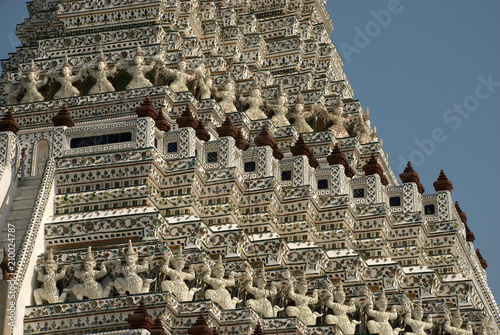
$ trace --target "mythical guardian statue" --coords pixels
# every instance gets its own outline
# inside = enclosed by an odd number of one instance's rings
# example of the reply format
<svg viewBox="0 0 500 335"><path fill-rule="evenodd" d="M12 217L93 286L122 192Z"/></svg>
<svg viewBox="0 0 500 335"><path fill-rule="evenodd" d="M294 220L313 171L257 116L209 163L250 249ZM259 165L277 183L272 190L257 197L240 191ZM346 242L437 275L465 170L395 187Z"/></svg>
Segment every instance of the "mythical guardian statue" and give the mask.
<svg viewBox="0 0 500 335"><path fill-rule="evenodd" d="M76 267L76 270L74 276L82 282L82 284L77 284L72 287L72 290L78 300L83 300L84 297L91 299L107 298L113 286L112 282L103 289L102 285L97 280L107 275L107 269L104 261L99 271L95 270L96 266L96 262L90 246L89 245L83 264L83 270L80 269L81 266Z"/></svg>
<svg viewBox="0 0 500 335"><path fill-rule="evenodd" d="M265 272L263 264L262 267L256 274L254 279L251 277L246 278L246 281L244 285L244 289L249 293L253 295L255 299L249 299L246 303L247 307L250 307L260 314L264 317L277 317L277 312L284 309L278 306L273 306L267 298L270 297L276 296L278 292L276 285L273 281L269 289L266 289L267 281L265 277Z"/></svg>
<svg viewBox="0 0 500 335"><path fill-rule="evenodd" d="M38 281L42 282L42 287L34 290L34 298L36 305L42 305L44 300L51 304L64 302L66 298L68 289L64 289L62 293L59 296L59 291L57 287L57 281L58 281L65 277L68 267L69 266L64 266L61 271L57 272L58 268L58 264L54 260L52 249L50 249L46 261L44 262L45 274L41 273L43 272L42 268L36 268L37 276Z"/></svg>
<svg viewBox="0 0 500 335"><path fill-rule="evenodd" d="M164 258L164 262L161 266L160 270L165 274L169 276L171 280L165 280L160 284L163 291L171 291L179 301L192 301L195 293L201 289L199 288L193 288L189 289L185 282L187 280L193 280L195 277L195 272L192 266L189 268L189 272L183 272L186 263L183 256L182 245L175 257L171 261L171 256L165 252ZM170 260L174 268L169 267Z"/></svg>
<svg viewBox="0 0 500 335"><path fill-rule="evenodd" d="M226 287L231 287L235 285L234 273L232 272L229 274L228 279L224 279L225 270L224 266L222 262L222 256L219 256L219 259L216 263L212 270L210 267L206 267L206 269L202 280L214 288L206 290L205 295L205 299L210 299L215 302L223 309L235 309L237 303L241 302L241 300L235 297L231 297L231 294Z"/></svg>
<svg viewBox="0 0 500 335"><path fill-rule="evenodd" d="M316 312L312 312L308 305L318 304L318 294L317 290L314 291L312 297L307 296L308 286L307 281L305 275L304 271L301 278L296 284L296 290L291 277L288 278L287 286L289 290L287 296L295 302L295 306L289 306L285 309L288 316L296 316L300 320L306 325L310 326L316 324L316 319L322 315Z"/></svg>
<svg viewBox="0 0 500 335"><path fill-rule="evenodd" d="M356 307L352 298L349 305L345 304L346 295L341 281L339 286L335 292L334 295L336 302L333 301L333 297L331 294L326 301L326 306L331 307L335 315L326 315L326 324L334 324L338 325L345 334L354 334L355 332L356 325L360 323L360 321L353 320L351 321L347 315L347 313L352 313L356 311Z"/></svg>
<svg viewBox="0 0 500 335"><path fill-rule="evenodd" d="M367 314L376 320L370 320L367 325L370 333L377 333L381 335L397 335L404 329L398 328L393 329L393 328L389 320L395 320L398 316L395 306L393 306L391 312L386 312L388 306L387 299L385 295L385 291L382 287L382 292L376 303L377 311L373 310L373 302L370 300L368 305Z"/></svg>

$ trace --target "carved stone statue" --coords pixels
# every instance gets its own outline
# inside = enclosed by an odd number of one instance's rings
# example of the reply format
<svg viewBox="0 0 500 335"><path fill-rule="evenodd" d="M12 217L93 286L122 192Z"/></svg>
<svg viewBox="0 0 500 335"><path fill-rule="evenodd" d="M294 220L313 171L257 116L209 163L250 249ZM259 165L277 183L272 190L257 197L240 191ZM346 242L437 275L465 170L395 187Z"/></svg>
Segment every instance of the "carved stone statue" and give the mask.
<svg viewBox="0 0 500 335"><path fill-rule="evenodd" d="M102 50L101 51L100 56L96 64L95 63L95 68L88 68L87 71L92 77L96 79L96 82L92 88L90 89L89 94L105 93L110 92L116 91L112 84L108 79L108 77L114 76L116 72L116 68L109 69Z"/></svg>
<svg viewBox="0 0 500 335"><path fill-rule="evenodd" d="M61 74L55 75L52 71L51 75L53 79L61 84L60 88L54 96L55 99L65 98L79 96L80 94L79 90L72 84L81 79L83 75L81 70L76 75L72 76L73 68L69 62L67 55L65 59L65 63L61 70Z"/></svg>
<svg viewBox="0 0 500 335"><path fill-rule="evenodd" d="M29 103L42 101L45 99L38 90L45 85L48 81L48 77L46 75L43 79L39 80L39 73L35 66L34 59L31 63L31 68L29 72L21 80L21 85L26 91L24 96L21 101L21 103Z"/></svg>
<svg viewBox="0 0 500 335"><path fill-rule="evenodd" d="M72 286L72 290L78 300L83 300L84 296L90 299L98 299L108 297L113 285L111 283L103 289L102 285L97 280L107 275L107 271L105 263L101 263L101 270L95 270L96 264L90 245L89 247L83 263L83 270L81 270L79 266L73 275L83 283Z"/></svg>
<svg viewBox="0 0 500 335"><path fill-rule="evenodd" d="M175 79L171 83L169 87L175 92L183 92L188 91L187 83L196 79L196 75L190 74L186 72L187 67L187 63L185 58L182 54L177 65L177 69L171 69L165 68L164 70L166 74L173 77Z"/></svg>
<svg viewBox="0 0 500 335"><path fill-rule="evenodd" d="M250 96L246 97L240 97L242 103L249 105L248 109L245 110L245 112L250 119L255 120L263 119L268 118L264 112L260 107L265 103L261 96L261 89L255 81L250 92Z"/></svg>
<svg viewBox="0 0 500 335"><path fill-rule="evenodd" d="M488 315L487 311L486 313L485 311L481 321L481 330L480 334L483 335L496 335L498 334L494 327L492 323L492 318Z"/></svg>
<svg viewBox="0 0 500 335"><path fill-rule="evenodd" d="M284 309L278 306L273 306L267 298L272 297L277 295L277 288L275 282L271 283L271 287L268 289L266 289L267 283L265 276L265 271L263 265L262 268L257 274L256 272L255 279L248 277L244 285L244 289L249 293L253 295L255 299L249 299L246 303L247 307L251 307L255 311L260 314L264 317L277 317L277 312ZM255 282L255 286L253 285Z"/></svg>
<svg viewBox="0 0 500 335"><path fill-rule="evenodd" d="M352 298L349 305L344 304L346 299L346 295L341 281L334 295L336 302L333 301L333 296L330 295L326 302L326 306L331 307L335 315L326 315L326 324L335 324L340 327L344 334L355 334L356 325L360 323L360 321L353 320L351 321L347 315L347 313L352 313L356 311L356 307Z"/></svg>
<svg viewBox="0 0 500 335"><path fill-rule="evenodd" d="M5 100L6 104L16 104L17 102L17 98L22 90L22 86L20 84L16 87L13 83L13 79L12 74L8 72L4 72L1 76L5 78L4 92Z"/></svg>
<svg viewBox="0 0 500 335"><path fill-rule="evenodd" d="M200 99L210 99L212 96L213 80L210 75L210 71L209 70L204 68L204 66L200 66L196 71L197 75L197 83L199 87L200 91Z"/></svg>
<svg viewBox="0 0 500 335"><path fill-rule="evenodd" d="M344 137L350 137L345 127L348 122L348 118L344 117L344 112L343 103L340 95L338 95L336 103L334 108L332 112L328 112L323 106L318 104L316 106L322 114L325 119L332 122L332 124L329 128L334 134L337 138Z"/></svg>
<svg viewBox="0 0 500 335"><path fill-rule="evenodd" d="M295 106L295 110L289 113L289 117L294 119L293 125L299 133L313 132L313 130L306 121L314 115L314 111L310 110L309 111L305 111L304 101L303 101L301 93L299 92Z"/></svg>
<svg viewBox="0 0 500 335"><path fill-rule="evenodd" d="M37 276L38 281L42 282L42 288L34 289L34 298L36 305L42 305L44 300L51 304L64 302L66 298L68 289L63 290L62 294L60 296L57 286L57 281L58 281L65 277L68 267L69 266L64 266L59 272L55 272L58 270L58 264L54 260L52 249L50 249L46 260L44 263L45 273L47 274L42 274L42 268L36 268Z"/></svg>
<svg viewBox="0 0 500 335"><path fill-rule="evenodd" d="M274 111L274 115L271 120L276 127L281 127L291 125L286 117L288 112L287 99L286 95L283 91L282 85L280 84L276 100L276 104L270 105L270 109Z"/></svg>
<svg viewBox="0 0 500 335"><path fill-rule="evenodd" d="M363 144L371 142L376 142L378 139L375 131L371 126L371 121L369 115L369 109L367 109L365 114L361 114L361 111L358 117L357 136L361 144L362 143Z"/></svg>
<svg viewBox="0 0 500 335"><path fill-rule="evenodd" d="M312 312L308 305L317 304L318 302L318 294L317 290L314 291L312 297L307 296L308 286L307 282L304 271L302 277L296 284L296 290L294 287L291 277L287 279L289 279L287 283L289 289L288 294L289 298L295 301L295 306L289 306L285 309L288 316L296 316L300 320L306 325L315 325L318 317L322 315L316 312Z"/></svg>
<svg viewBox="0 0 500 335"><path fill-rule="evenodd" d="M126 67L126 71L133 77L126 87L127 90L146 87L150 87L154 85L144 76L150 71L153 70L156 64L153 62L148 65L145 63L145 59L142 53L140 45L138 44L136 54L132 63L132 64Z"/></svg>
<svg viewBox="0 0 500 335"><path fill-rule="evenodd" d="M231 298L231 294L226 287L231 287L235 285L234 273L232 272L229 274L228 279L224 279L225 268L222 263L222 256L220 256L218 261L213 268L213 270L208 267L207 266L206 271L203 277L203 281L215 288L206 290L205 295L205 299L210 299L215 302L223 309L235 309L237 303L241 302L241 300L235 297Z"/></svg>
<svg viewBox="0 0 500 335"><path fill-rule="evenodd" d="M235 89L235 83L231 78L229 74L224 85L224 90L220 91L216 91L216 97L222 100L218 103L223 109L225 113L234 113L238 111L235 105L236 98Z"/></svg>
<svg viewBox="0 0 500 335"><path fill-rule="evenodd" d="M129 294L148 293L150 289L150 284L156 280L154 279L144 279L139 276L138 273L149 271L149 261L152 257L145 258L142 265L137 264L138 259L138 255L133 246L131 240L129 241L128 249L125 258L126 265L122 265L120 260L115 261L116 267L114 272L123 274L124 278L117 278L113 284L120 295L125 295L127 291Z"/></svg>
<svg viewBox="0 0 500 335"><path fill-rule="evenodd" d="M377 299L376 305L378 310L376 312L373 308L373 302L369 301L367 312L369 316L376 320L370 320L367 325L370 333L377 333L381 335L397 335L403 329L399 328L393 329L389 321L397 318L398 316L395 306L393 306L391 312L386 312L388 305L384 289L382 289L382 295Z"/></svg>
<svg viewBox="0 0 500 335"><path fill-rule="evenodd" d="M470 323L468 323L466 329L462 329L463 320L459 308L453 311L453 313L449 313L449 311L445 314L445 318L444 329L446 331L452 335L472 335L473 331ZM450 319L450 314L452 315Z"/></svg>
<svg viewBox="0 0 500 335"><path fill-rule="evenodd" d="M190 266L189 273L183 271L186 262L183 256L182 245L173 260L170 259L170 255L166 254L164 256L165 261L160 268L162 272L170 277L170 280L164 280L161 284L162 291L169 291L173 293L179 301L192 301L195 293L201 289L199 288L193 288L189 289L184 280L193 280L195 277L194 269ZM168 267L170 261L172 262L173 268Z"/></svg>
<svg viewBox="0 0 500 335"><path fill-rule="evenodd" d="M412 328L413 333L408 332L405 334L416 335L426 335L425 329L430 329L433 327L432 316L428 316L427 322L422 321L424 314L421 299L413 308L413 314L410 307L408 306L405 307L406 314L404 318L405 323Z"/></svg>

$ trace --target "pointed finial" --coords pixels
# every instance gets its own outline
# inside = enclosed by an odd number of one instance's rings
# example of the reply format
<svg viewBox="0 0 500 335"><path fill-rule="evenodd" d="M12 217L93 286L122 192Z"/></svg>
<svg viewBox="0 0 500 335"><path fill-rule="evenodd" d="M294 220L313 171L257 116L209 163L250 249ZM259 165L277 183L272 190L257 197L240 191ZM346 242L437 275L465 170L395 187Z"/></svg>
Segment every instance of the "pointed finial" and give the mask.
<svg viewBox="0 0 500 335"><path fill-rule="evenodd" d="M91 246L88 246L87 252L84 260L87 261L94 261L95 259L91 249Z"/></svg>
<svg viewBox="0 0 500 335"><path fill-rule="evenodd" d="M303 104L304 102L302 95L302 94L299 90L297 97L296 103Z"/></svg>
<svg viewBox="0 0 500 335"><path fill-rule="evenodd" d="M47 250L49 251L45 264L54 264L56 263L54 259L53 250L51 249Z"/></svg>
<svg viewBox="0 0 500 335"><path fill-rule="evenodd" d="M131 239L129 239L128 242L128 249L126 254L129 255L135 255L138 253L135 251L135 247L134 249Z"/></svg>
<svg viewBox="0 0 500 335"><path fill-rule="evenodd" d="M136 53L137 56L143 56L142 51L140 44L137 44L137 48Z"/></svg>
<svg viewBox="0 0 500 335"><path fill-rule="evenodd" d="M443 191L449 191L451 192L453 188L452 182L449 180L448 179L443 170L441 170L438 179L433 184L434 187L436 192Z"/></svg>

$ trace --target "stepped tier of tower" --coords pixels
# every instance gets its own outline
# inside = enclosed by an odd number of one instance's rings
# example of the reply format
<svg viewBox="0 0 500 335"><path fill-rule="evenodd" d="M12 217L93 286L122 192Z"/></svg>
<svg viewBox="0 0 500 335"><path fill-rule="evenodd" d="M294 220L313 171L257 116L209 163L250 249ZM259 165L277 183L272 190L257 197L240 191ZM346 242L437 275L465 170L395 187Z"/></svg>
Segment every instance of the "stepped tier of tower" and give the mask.
<svg viewBox="0 0 500 335"><path fill-rule="evenodd" d="M2 233L9 232L9 220L16 221L16 272L19 285L14 289L18 309L15 334L126 333L127 319L144 297L149 313L161 316L163 328L170 334L186 334L202 310L208 315L208 323L222 334L251 334L260 322L265 333L324 334L367 333L395 334L398 328L412 330L411 307L435 318L426 327L434 333L471 334L471 330L492 334L499 329L500 312L486 280L486 263L477 250L465 214L451 198L452 185L442 170L432 192L426 194L417 174L409 164L398 182L366 110L355 97L342 69L342 61L330 38L333 28L323 1L289 0L258 1L98 0L39 0L28 4L30 16L16 31L23 45L3 63L1 110L6 114L0 123L0 186L6 215L0 222ZM259 298L249 279L266 278L272 312L265 312L249 302ZM17 176L40 177L38 194L26 204ZM192 294L183 300L176 293L181 286L165 283L182 273ZM100 270L102 277L90 280L82 275L86 262ZM347 319L335 318L337 305L349 310ZM213 281L224 281L230 290L218 292ZM32 214L27 218L18 215L22 203ZM392 324L379 322L377 313L386 313ZM349 304L337 303L342 290ZM0 247L9 247L9 237L0 240ZM56 282L47 271L62 273ZM460 330L459 317L471 326ZM126 270L130 261L142 270ZM174 269L182 257L185 266ZM385 312L382 301L393 311Z"/></svg>

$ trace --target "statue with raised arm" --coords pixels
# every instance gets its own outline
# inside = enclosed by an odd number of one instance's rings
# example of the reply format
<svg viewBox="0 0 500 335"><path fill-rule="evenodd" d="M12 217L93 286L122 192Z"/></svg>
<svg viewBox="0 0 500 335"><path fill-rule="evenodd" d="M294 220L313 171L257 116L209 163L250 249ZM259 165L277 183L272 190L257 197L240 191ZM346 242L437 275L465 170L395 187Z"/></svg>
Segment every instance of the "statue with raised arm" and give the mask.
<svg viewBox="0 0 500 335"><path fill-rule="evenodd" d="M50 249L46 261L44 262L45 274L43 274L43 270L37 267L35 270L37 273L37 278L39 282L42 282L42 287L34 290L34 299L36 305L42 305L44 300L51 304L64 302L66 298L68 289L64 289L62 293L59 296L59 291L57 287L57 281L58 281L65 277L68 267L69 266L64 266L58 273L58 264L54 260L52 249Z"/></svg>
<svg viewBox="0 0 500 335"><path fill-rule="evenodd" d="M296 289L290 276L288 279L287 285L289 290L287 296L295 302L295 306L289 306L285 309L288 316L296 316L300 320L307 326L314 325L316 324L316 319L322 315L316 312L312 312L308 305L318 304L318 294L317 290L314 291L312 297L306 295L308 290L308 286L307 281L305 275L304 271L301 278L296 284Z"/></svg>
<svg viewBox="0 0 500 335"><path fill-rule="evenodd" d="M223 309L235 309L237 303L242 301L236 297L231 297L231 294L226 287L231 287L235 285L234 273L232 272L229 274L228 279L224 279L225 268L222 263L222 256L219 256L219 259L216 263L212 270L211 268L207 267L205 273L203 277L203 281L210 285L214 289L209 289L205 291L205 298L210 299L215 302Z"/></svg>
<svg viewBox="0 0 500 335"><path fill-rule="evenodd" d="M234 113L238 111L235 105L236 98L235 87L235 83L231 78L228 72L228 76L224 85L224 89L221 91L216 91L215 96L220 99L223 99L218 103L222 108L226 114L229 113Z"/></svg>
<svg viewBox="0 0 500 335"><path fill-rule="evenodd" d="M96 63L94 68L88 68L87 70L90 75L97 81L91 89L90 88L89 94L105 93L110 92L116 91L112 84L108 79L108 77L114 76L117 70L116 68L109 69L104 55L101 49L100 55Z"/></svg>
<svg viewBox="0 0 500 335"><path fill-rule="evenodd" d="M116 266L115 270L117 274L122 273L123 277L115 279L113 284L120 295L125 295L127 291L130 294L148 293L150 289L150 284L156 280L154 279L144 279L139 276L138 273L149 271L149 265L150 257L145 258L142 265L137 264L138 260L138 254L133 247L131 240L128 241L128 249L125 255L125 259L126 265L122 265L120 260L115 262Z"/></svg>
<svg viewBox="0 0 500 335"><path fill-rule="evenodd" d="M377 310L373 310L373 303L370 299L367 310L367 314L376 320L369 320L367 326L370 333L377 333L381 335L397 335L404 329L398 328L393 329L393 328L389 320L393 320L397 318L398 314L394 306L392 306L391 312L386 312L388 305L387 299L385 295L385 291L382 287L382 292L376 303Z"/></svg>
<svg viewBox="0 0 500 335"><path fill-rule="evenodd" d="M316 109L322 114L324 119L328 122L332 122L332 125L328 129L332 131L336 137L350 137L345 127L348 122L348 118L345 117L344 112L343 103L340 94L338 94L336 102L334 108L332 112L330 112L323 106L319 104L315 105Z"/></svg>
<svg viewBox="0 0 500 335"><path fill-rule="evenodd" d="M127 64L126 71L133 77L126 87L127 90L154 86L145 76L149 71L153 70L156 64L155 62L151 62L148 66L145 61L140 45L137 46L136 54L131 64ZM121 65L122 67L125 65Z"/></svg>
<svg viewBox="0 0 500 335"><path fill-rule="evenodd" d="M306 121L314 115L314 111L310 110L305 112L304 102L302 98L302 95L299 91L297 98L295 106L294 111L289 113L289 117L294 119L293 125L299 133L313 132L313 130Z"/></svg>
<svg viewBox="0 0 500 335"><path fill-rule="evenodd" d="M444 330L452 335L472 335L473 331L470 323L467 323L467 326L464 330L462 327L463 321L460 310L457 306L457 309L452 312L454 313L446 312L445 317ZM451 313L451 318L450 316Z"/></svg>
<svg viewBox="0 0 500 335"><path fill-rule="evenodd" d="M240 97L241 102L244 104L248 104L248 108L244 111L250 119L255 120L263 119L268 118L264 112L261 108L264 103L264 101L261 95L261 89L255 80L250 92L250 96L246 97Z"/></svg>
<svg viewBox="0 0 500 335"><path fill-rule="evenodd" d="M39 77L39 72L36 67L33 59L31 62L31 67L29 71L21 80L20 84L26 91L24 96L21 101L21 103L26 103L39 102L44 100L44 98L38 90L42 87L47 84L48 80L47 76L40 80Z"/></svg>
<svg viewBox="0 0 500 335"><path fill-rule="evenodd" d="M369 115L369 108L368 110L367 108L366 113L362 114L361 111L358 116L357 136L358 138L360 143L363 144L371 142L375 142L378 140L376 132L371 126L371 121Z"/></svg>
<svg viewBox="0 0 500 335"><path fill-rule="evenodd" d="M279 86L278 93L276 99L276 104L271 104L270 109L274 111L274 116L270 119L276 127L281 127L291 125L287 118L288 108L288 101L287 96L284 92L281 83Z"/></svg>
<svg viewBox="0 0 500 335"><path fill-rule="evenodd" d="M244 285L244 289L249 293L253 295L254 299L249 299L246 303L247 307L251 307L255 311L260 314L264 317L276 317L279 311L284 309L278 306L273 306L267 298L270 297L276 296L278 292L276 285L273 281L269 289L266 289L267 281L265 275L264 265L263 265L259 272L256 273L254 278L250 277L246 278L246 281Z"/></svg>
<svg viewBox="0 0 500 335"><path fill-rule="evenodd" d="M187 63L184 55L181 55L177 65L177 69L173 69L165 68L164 70L166 74L174 78L172 82L170 83L169 87L175 92L183 92L188 91L187 84L192 81L196 79L196 75L191 74L187 73Z"/></svg>
<svg viewBox="0 0 500 335"><path fill-rule="evenodd" d="M414 305L413 310L409 306L405 306L406 313L404 319L405 323L412 328L412 333L408 332L405 334L414 335L426 335L425 329L430 329L433 327L433 323L432 316L428 316L427 322L422 321L424 314L424 312L421 299L419 299L418 303Z"/></svg>
<svg viewBox="0 0 500 335"><path fill-rule="evenodd" d="M73 68L69 62L67 55L66 55L64 64L61 70L61 74L56 75L56 74L52 72L52 76L55 81L59 82L61 86L54 96L55 99L74 97L81 95L79 91L73 84L73 83L81 79L83 75L82 71L79 71L76 75L72 75Z"/></svg>
<svg viewBox="0 0 500 335"><path fill-rule="evenodd" d="M339 285L333 296L328 291L329 296L326 302L326 306L331 308L335 315L326 315L326 324L335 324L340 327L344 334L354 334L355 332L356 325L360 323L360 321L353 320L351 321L347 315L347 313L352 313L356 311L356 307L352 298L349 305L345 304L346 295L341 281ZM336 302L332 301L334 297Z"/></svg>
<svg viewBox="0 0 500 335"><path fill-rule="evenodd" d="M20 84L16 87L13 83L13 77L11 73L9 72L4 72L1 76L5 78L5 82L3 95L5 96L5 100L6 104L16 104L17 102L17 98L22 90L22 86Z"/></svg>
<svg viewBox="0 0 500 335"><path fill-rule="evenodd" d="M211 76L210 75L210 70L205 68L204 66L199 66L196 70L197 83L200 90L200 99L210 99L212 96L213 80Z"/></svg>
<svg viewBox="0 0 500 335"><path fill-rule="evenodd" d="M95 270L97 264L95 260L90 246L89 246L83 262L83 271L79 265L74 274L75 277L83 283L74 285L71 289L78 300L83 300L85 296L90 299L99 299L108 297L113 286L112 282L103 289L102 285L97 280L107 275L107 270L105 262L101 263L101 270Z"/></svg>
<svg viewBox="0 0 500 335"><path fill-rule="evenodd" d="M171 280L164 280L161 284L162 291L171 291L179 301L192 301L195 293L201 289L199 288L193 288L189 289L185 281L194 279L195 275L194 268L190 267L188 272L183 271L186 263L182 253L182 245L172 261L169 254L165 253L164 258L164 262L161 266L160 271L169 276ZM170 260L174 268L169 267Z"/></svg>
<svg viewBox="0 0 500 335"><path fill-rule="evenodd" d="M496 335L498 334L494 327L493 322L492 324L492 319L486 311L484 311L481 322L481 335Z"/></svg>

